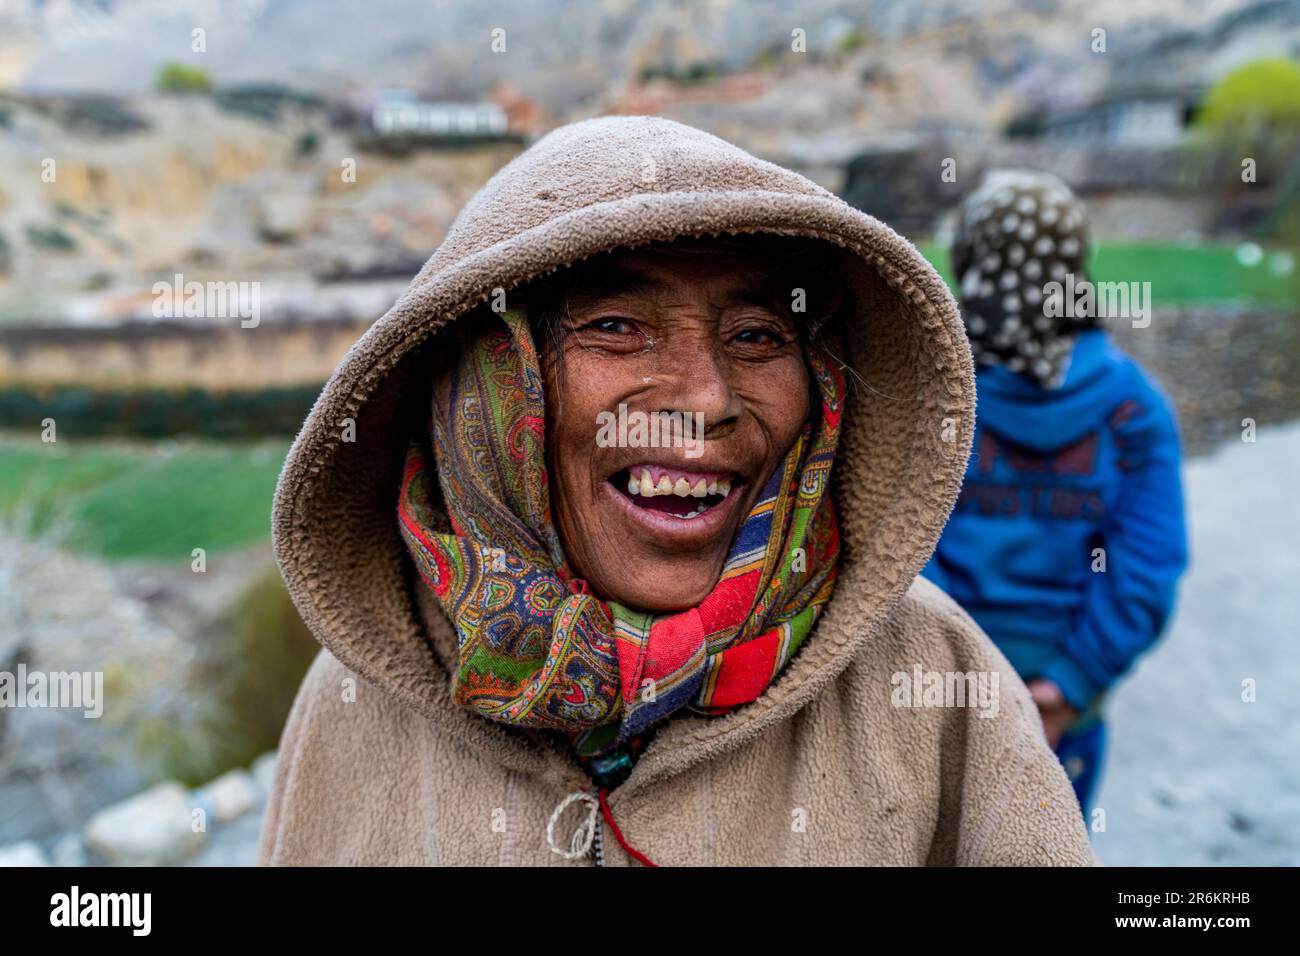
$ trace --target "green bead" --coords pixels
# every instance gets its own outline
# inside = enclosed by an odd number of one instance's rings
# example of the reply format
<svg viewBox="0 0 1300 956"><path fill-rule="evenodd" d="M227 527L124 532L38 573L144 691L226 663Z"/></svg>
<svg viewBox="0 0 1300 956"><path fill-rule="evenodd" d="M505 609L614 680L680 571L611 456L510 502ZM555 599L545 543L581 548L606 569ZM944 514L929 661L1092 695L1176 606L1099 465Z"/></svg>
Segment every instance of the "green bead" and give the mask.
<svg viewBox="0 0 1300 956"><path fill-rule="evenodd" d="M599 789L613 789L625 781L630 774L634 764L631 752L626 746L622 746L612 753L592 758L588 769L593 781Z"/></svg>

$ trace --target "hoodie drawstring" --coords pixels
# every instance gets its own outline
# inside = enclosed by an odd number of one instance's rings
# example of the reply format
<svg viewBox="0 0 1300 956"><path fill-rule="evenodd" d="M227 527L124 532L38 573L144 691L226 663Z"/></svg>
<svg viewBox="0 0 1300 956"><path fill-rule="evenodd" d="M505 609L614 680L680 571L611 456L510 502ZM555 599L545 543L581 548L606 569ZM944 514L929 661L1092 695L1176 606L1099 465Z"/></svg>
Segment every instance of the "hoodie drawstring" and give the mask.
<svg viewBox="0 0 1300 956"><path fill-rule="evenodd" d="M588 791L582 790L569 794L557 806L547 822L546 838L551 851L568 860L577 859L588 854L596 842L597 865L603 865L603 849L598 838L597 809L601 813L618 843L630 857L648 867L657 867L655 863L628 843L613 818L607 802L608 789L600 789L595 797ZM567 849L556 841L555 827L561 816L570 805L580 800L585 806L588 813L571 835Z"/></svg>
<svg viewBox="0 0 1300 956"><path fill-rule="evenodd" d="M627 842L613 818L607 803L607 795L609 791L605 789L601 789L598 794L599 798L599 805L605 820L609 826L619 844L629 856L648 867L656 867L658 866L642 853L634 848Z"/></svg>
<svg viewBox="0 0 1300 956"><path fill-rule="evenodd" d="M589 793L581 790L567 795L555 809L548 820L546 832L547 843L552 851L568 861L587 855L591 848L597 824L596 815L600 802ZM585 818L572 833L567 850L556 842L554 831L556 823L567 808L576 801L581 801L587 806L587 814Z"/></svg>

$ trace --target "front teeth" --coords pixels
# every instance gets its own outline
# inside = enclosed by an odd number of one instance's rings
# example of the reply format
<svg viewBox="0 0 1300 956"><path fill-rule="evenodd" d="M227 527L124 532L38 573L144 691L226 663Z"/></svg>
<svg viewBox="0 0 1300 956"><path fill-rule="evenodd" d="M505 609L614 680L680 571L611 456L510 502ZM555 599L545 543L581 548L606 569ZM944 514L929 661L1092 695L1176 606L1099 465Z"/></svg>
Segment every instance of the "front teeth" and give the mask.
<svg viewBox="0 0 1300 956"><path fill-rule="evenodd" d="M673 494L682 497L703 498L707 496L720 494L725 498L730 492L731 480L707 480L701 477L692 488L686 478L679 478L675 482L666 475L662 475L656 483L649 469L643 469L638 477L635 473L630 473L626 487L629 495L648 497Z"/></svg>

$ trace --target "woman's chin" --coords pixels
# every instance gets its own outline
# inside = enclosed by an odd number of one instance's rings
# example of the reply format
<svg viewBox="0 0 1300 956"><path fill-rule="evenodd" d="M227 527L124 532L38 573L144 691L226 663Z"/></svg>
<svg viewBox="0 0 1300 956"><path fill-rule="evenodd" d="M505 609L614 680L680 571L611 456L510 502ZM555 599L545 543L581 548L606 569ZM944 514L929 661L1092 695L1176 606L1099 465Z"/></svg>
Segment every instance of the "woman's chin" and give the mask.
<svg viewBox="0 0 1300 956"><path fill-rule="evenodd" d="M599 571L585 577L592 590L603 600L648 613L663 614L691 609L699 606L719 583L727 557L727 548L707 548L688 555L666 555L633 546L608 561L602 561L594 554L584 555L599 566Z"/></svg>
<svg viewBox="0 0 1300 956"><path fill-rule="evenodd" d="M666 569L661 572L652 572L639 580L610 581L602 590L602 597L632 609L659 614L683 611L697 607L705 600L717 582L718 575L707 572L688 572L684 574L680 569Z"/></svg>

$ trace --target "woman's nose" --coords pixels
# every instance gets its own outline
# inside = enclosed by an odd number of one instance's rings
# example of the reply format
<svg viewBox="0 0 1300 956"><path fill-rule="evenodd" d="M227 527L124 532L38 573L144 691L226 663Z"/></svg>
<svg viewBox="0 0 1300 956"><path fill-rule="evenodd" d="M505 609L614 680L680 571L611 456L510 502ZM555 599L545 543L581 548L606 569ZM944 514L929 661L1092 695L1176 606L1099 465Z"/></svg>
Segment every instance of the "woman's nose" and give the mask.
<svg viewBox="0 0 1300 956"><path fill-rule="evenodd" d="M702 414L706 432L710 433L723 426L732 423L740 414L742 403L732 381L733 369L720 349L702 344L694 344L685 354L668 357L666 371L673 387L665 395L673 404L672 410L690 414Z"/></svg>

